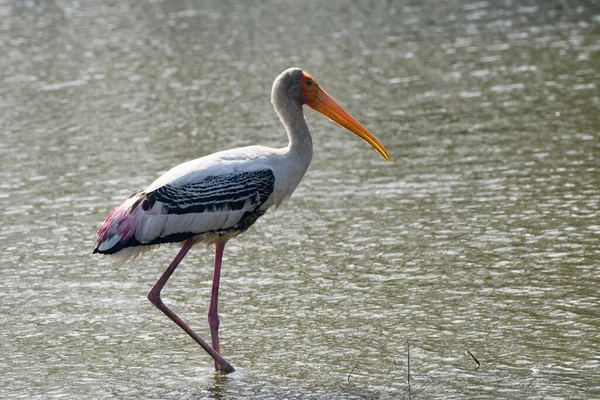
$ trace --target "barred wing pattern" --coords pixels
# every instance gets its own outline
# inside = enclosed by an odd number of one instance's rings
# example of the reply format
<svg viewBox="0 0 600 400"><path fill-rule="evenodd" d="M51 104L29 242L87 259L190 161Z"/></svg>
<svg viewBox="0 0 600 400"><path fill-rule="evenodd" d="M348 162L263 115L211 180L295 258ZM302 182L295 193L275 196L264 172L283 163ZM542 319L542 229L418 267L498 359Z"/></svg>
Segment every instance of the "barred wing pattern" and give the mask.
<svg viewBox="0 0 600 400"><path fill-rule="evenodd" d="M112 212L99 230L97 252L108 254L113 254L127 247L179 242L203 233L211 233L221 235L234 231L242 232L250 227L263 212L260 208L267 200L274 190L275 178L272 169L208 176L201 181L178 185L168 184L148 193L143 192L135 194Z"/></svg>
<svg viewBox="0 0 600 400"><path fill-rule="evenodd" d="M166 185L149 194L147 198L163 203L167 214L211 213L212 212L233 211L256 207L264 202L272 193L274 185L274 173L270 170L236 173L217 176L208 176L202 182L192 183L181 186Z"/></svg>

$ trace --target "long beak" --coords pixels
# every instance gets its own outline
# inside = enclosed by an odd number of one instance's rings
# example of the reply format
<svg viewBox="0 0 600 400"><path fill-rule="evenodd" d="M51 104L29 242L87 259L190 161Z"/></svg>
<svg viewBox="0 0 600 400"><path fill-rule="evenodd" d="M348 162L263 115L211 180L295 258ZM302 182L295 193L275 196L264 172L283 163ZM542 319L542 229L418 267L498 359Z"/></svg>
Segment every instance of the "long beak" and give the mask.
<svg viewBox="0 0 600 400"><path fill-rule="evenodd" d="M315 110L327 117L334 122L360 137L372 146L387 161L391 161L387 151L377 138L373 135L346 111L331 97L323 90L319 87L316 92L306 104Z"/></svg>

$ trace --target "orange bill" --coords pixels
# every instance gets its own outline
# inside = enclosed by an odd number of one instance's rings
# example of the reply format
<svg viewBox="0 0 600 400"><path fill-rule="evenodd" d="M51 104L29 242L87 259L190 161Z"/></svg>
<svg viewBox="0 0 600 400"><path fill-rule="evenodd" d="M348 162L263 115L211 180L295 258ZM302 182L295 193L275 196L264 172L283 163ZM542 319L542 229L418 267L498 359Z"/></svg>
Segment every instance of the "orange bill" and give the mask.
<svg viewBox="0 0 600 400"><path fill-rule="evenodd" d="M308 87L303 81L305 100L306 104L315 110L327 117L334 122L355 134L371 145L387 161L391 161L387 151L377 138L373 135L346 111L331 97L323 90L313 80Z"/></svg>

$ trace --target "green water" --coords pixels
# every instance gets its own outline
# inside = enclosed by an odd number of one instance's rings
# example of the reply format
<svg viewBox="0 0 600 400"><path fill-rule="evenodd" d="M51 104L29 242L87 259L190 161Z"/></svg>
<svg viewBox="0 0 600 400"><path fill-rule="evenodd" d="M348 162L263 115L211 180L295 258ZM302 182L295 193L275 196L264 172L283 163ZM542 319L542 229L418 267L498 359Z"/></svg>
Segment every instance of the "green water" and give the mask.
<svg viewBox="0 0 600 400"><path fill-rule="evenodd" d="M231 2L0 2L0 207L2 218L0 233L0 398L349 399L357 398L472 399L567 399L600 397L600 4L596 1L431 1L416 2L273 1L250 4ZM215 376L211 359L144 297L177 250L166 248L120 267L91 254L96 229L113 207L175 164L219 150L253 144L285 146L286 136L270 104L271 81L286 67L301 66L387 146L393 163L387 163L364 143L310 110L306 114L316 142L314 162L293 197L277 211L267 213L250 231L228 244L225 254L220 303L222 353L239 371L229 376ZM193 248L164 291L164 300L205 336L213 249ZM482 363L478 368L468 350ZM407 376L410 343L410 382Z"/></svg>

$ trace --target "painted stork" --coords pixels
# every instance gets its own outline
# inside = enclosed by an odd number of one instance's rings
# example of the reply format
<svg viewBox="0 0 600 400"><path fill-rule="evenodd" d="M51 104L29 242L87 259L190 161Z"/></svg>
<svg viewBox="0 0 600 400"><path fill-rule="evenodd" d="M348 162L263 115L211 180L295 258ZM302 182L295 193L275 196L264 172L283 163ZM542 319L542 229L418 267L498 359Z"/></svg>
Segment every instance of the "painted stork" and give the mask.
<svg viewBox="0 0 600 400"><path fill-rule="evenodd" d="M319 86L312 76L298 68L289 68L276 78L272 88L271 101L288 134L289 142L287 147L277 149L260 146L252 146L219 152L178 165L167 172L142 191L135 192L109 214L97 233L94 253L112 255L119 261L127 261L163 243L178 243L183 246L164 273L148 293L148 300L169 317L201 346L213 358L216 371L228 373L234 371L233 366L221 356L218 335L219 321L217 311L218 294L223 251L227 241L245 231L271 207L277 206L290 197L309 166L312 156L312 140L303 112L303 105L307 105L363 139L373 147L389 162L389 156L383 145ZM191 327L161 301L160 293L171 275L192 246L198 242L216 245L212 287L208 312L208 317L212 346L208 345Z"/></svg>

